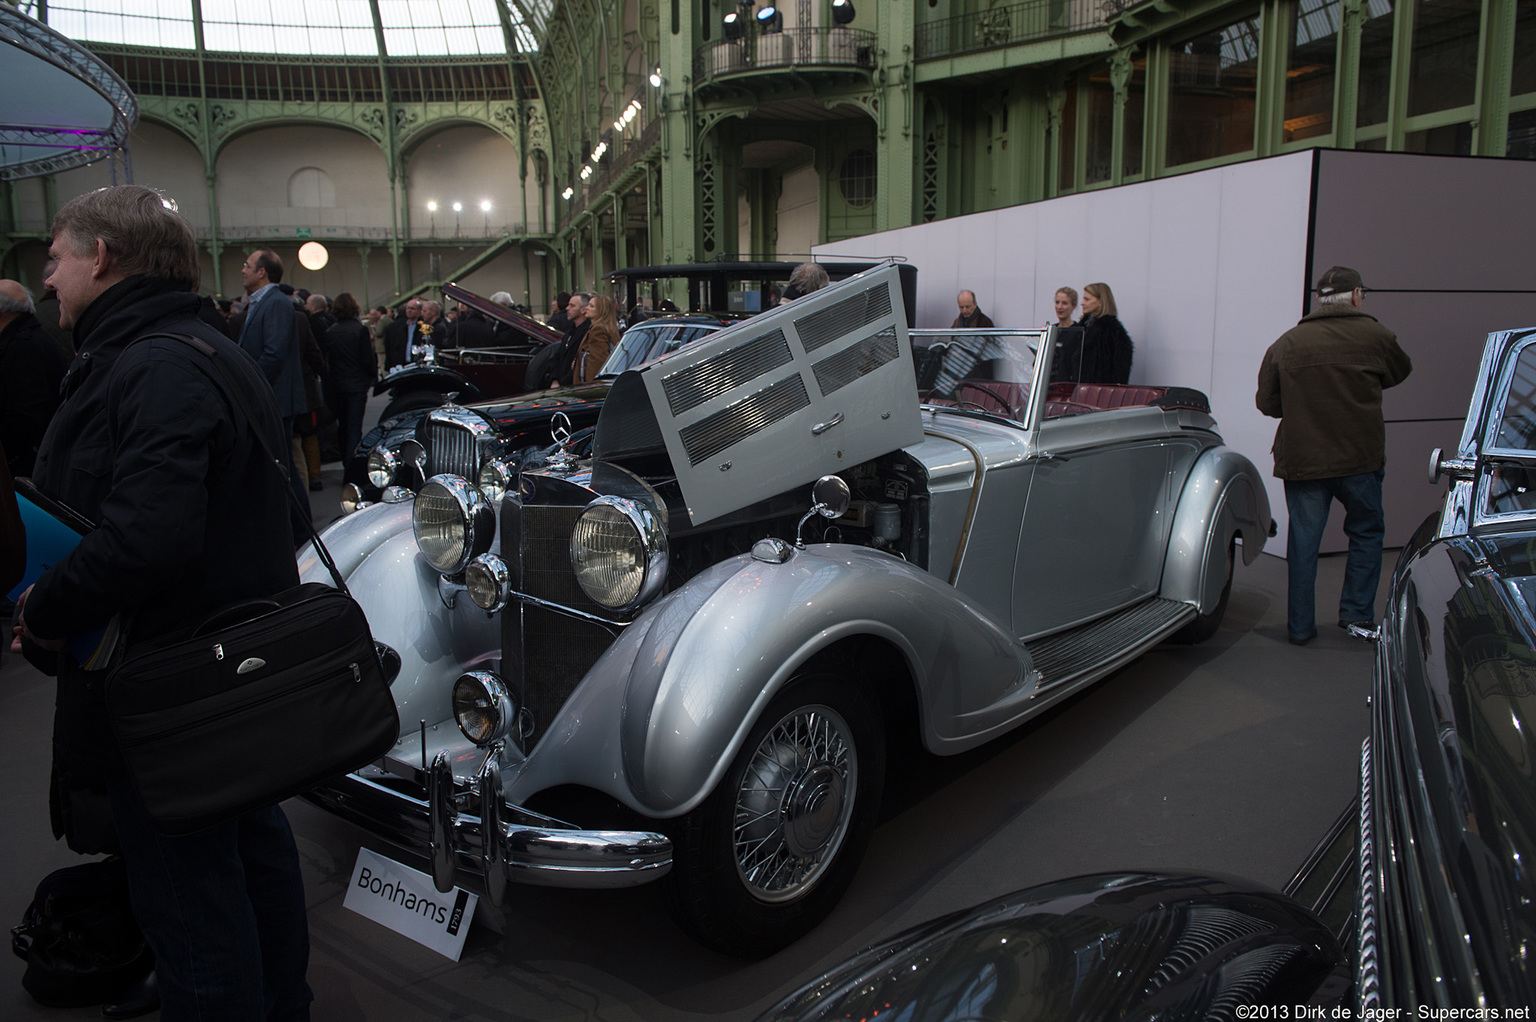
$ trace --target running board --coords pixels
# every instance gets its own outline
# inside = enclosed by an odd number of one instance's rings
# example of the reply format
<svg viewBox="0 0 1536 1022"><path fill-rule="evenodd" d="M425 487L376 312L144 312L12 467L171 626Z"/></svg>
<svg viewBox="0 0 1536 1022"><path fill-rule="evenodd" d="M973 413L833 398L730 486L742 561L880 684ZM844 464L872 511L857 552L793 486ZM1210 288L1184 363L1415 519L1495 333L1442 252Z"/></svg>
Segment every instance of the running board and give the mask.
<svg viewBox="0 0 1536 1022"><path fill-rule="evenodd" d="M1130 608L1067 631L1025 643L1040 678L1035 697L1065 684L1104 675L1141 655L1145 650L1169 637L1197 615L1197 609L1191 604L1160 598L1153 598Z"/></svg>

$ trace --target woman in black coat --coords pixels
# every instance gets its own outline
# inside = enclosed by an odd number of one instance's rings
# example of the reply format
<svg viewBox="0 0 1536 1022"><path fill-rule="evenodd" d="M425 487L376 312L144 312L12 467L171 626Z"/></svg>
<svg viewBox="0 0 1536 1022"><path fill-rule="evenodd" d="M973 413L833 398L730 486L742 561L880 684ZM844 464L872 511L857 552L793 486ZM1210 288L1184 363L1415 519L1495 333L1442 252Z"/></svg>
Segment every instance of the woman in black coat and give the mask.
<svg viewBox="0 0 1536 1022"><path fill-rule="evenodd" d="M343 458L349 458L361 439L363 416L369 391L377 377L377 363L370 330L360 322L360 307L351 293L342 293L335 298L332 309L339 320L326 331L322 344L329 366L333 410L339 422L340 441Z"/></svg>
<svg viewBox="0 0 1536 1022"><path fill-rule="evenodd" d="M1082 301L1083 316L1079 324L1082 329L1080 382L1123 385L1128 384L1134 350L1133 342L1117 317L1117 309L1111 289L1107 283L1093 283L1085 286Z"/></svg>

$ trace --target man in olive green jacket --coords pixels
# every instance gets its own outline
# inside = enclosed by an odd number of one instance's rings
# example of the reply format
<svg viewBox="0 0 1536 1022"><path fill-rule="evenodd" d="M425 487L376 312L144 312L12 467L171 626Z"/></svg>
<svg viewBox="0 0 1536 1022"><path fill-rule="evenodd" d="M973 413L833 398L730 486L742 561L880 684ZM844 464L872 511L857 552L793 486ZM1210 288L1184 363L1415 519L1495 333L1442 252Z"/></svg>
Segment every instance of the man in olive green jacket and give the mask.
<svg viewBox="0 0 1536 1022"><path fill-rule="evenodd" d="M1259 372L1256 405L1263 414L1281 419L1273 445L1275 476L1284 480L1288 513L1288 639L1302 646L1316 637L1315 590L1318 551L1333 499L1343 504L1349 547L1338 617L1340 627L1372 626L1385 528L1381 496L1386 451L1381 392L1402 382L1412 371L1411 361L1398 344L1396 335L1360 309L1366 292L1357 270L1337 266L1328 270L1317 285L1321 305L1278 339L1266 352Z"/></svg>

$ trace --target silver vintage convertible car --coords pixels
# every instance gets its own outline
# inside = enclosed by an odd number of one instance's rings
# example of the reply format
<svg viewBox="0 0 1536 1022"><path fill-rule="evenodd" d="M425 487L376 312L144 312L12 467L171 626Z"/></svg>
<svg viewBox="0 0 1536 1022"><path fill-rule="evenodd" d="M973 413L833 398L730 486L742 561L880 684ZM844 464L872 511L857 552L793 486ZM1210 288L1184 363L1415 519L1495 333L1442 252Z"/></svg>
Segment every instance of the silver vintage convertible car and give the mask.
<svg viewBox="0 0 1536 1022"><path fill-rule="evenodd" d="M913 353L895 266L868 271L726 329L615 379L588 449L520 460L489 493L457 475L433 476L410 503L371 505L331 526L324 537L380 641L394 651L402 740L383 760L312 794L322 806L426 857L442 890L466 876L499 901L510 882L612 888L667 877L681 924L706 945L740 956L766 955L799 937L828 912L849 882L874 826L889 749L958 754L999 735L1168 639L1200 640L1220 624L1237 556L1251 563L1273 529L1267 499L1255 466L1222 443L1203 394L1182 388L1085 385L1050 372L1054 331L955 332ZM300 562L306 579L325 574L309 553ZM934 388L920 404L918 373Z"/></svg>

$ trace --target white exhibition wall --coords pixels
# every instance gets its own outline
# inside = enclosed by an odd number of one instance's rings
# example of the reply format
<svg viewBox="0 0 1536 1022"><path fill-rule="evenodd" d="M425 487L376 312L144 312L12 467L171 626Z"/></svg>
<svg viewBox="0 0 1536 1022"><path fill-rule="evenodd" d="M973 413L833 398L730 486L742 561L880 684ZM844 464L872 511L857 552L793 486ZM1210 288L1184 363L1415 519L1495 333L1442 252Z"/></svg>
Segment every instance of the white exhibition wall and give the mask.
<svg viewBox="0 0 1536 1022"><path fill-rule="evenodd" d="M1258 366L1268 345L1309 310L1308 281L1334 263L1355 266L1373 290L1364 308L1395 331L1417 369L1405 385L1387 393L1386 543L1399 546L1437 505L1444 489L1429 487L1424 473L1430 448L1455 445L1487 332L1536 323L1536 246L1536 212L1522 198L1536 192L1536 164L1529 161L1310 150L1292 154L896 230L816 247L817 255L903 256L919 268L918 327L947 327L955 315L955 293L964 287L976 291L980 305L1000 325L1044 324L1056 287L1106 280L1114 291L1122 318L1136 344L1132 382L1193 386L1205 390L1227 443L1251 458L1264 474L1279 534L1265 549L1283 557L1287 538L1283 485L1269 475L1275 421L1260 416L1253 403ZM1324 551L1345 549L1337 506Z"/></svg>
<svg viewBox="0 0 1536 1022"><path fill-rule="evenodd" d="M816 255L903 256L918 268L918 327L948 327L956 314L955 296L961 288L975 290L980 306L999 326L1038 326L1054 319L1051 309L1055 288L1104 281L1112 288L1121 318L1136 344L1132 383L1190 385L1207 393L1227 444L1249 456L1267 476L1275 421L1263 418L1253 404L1258 365L1267 346L1299 317L1298 302L1304 287L1312 161L1310 152L1001 209L819 246ZM1270 498L1283 531L1284 506L1278 480L1271 480ZM1266 548L1283 554L1283 535Z"/></svg>

